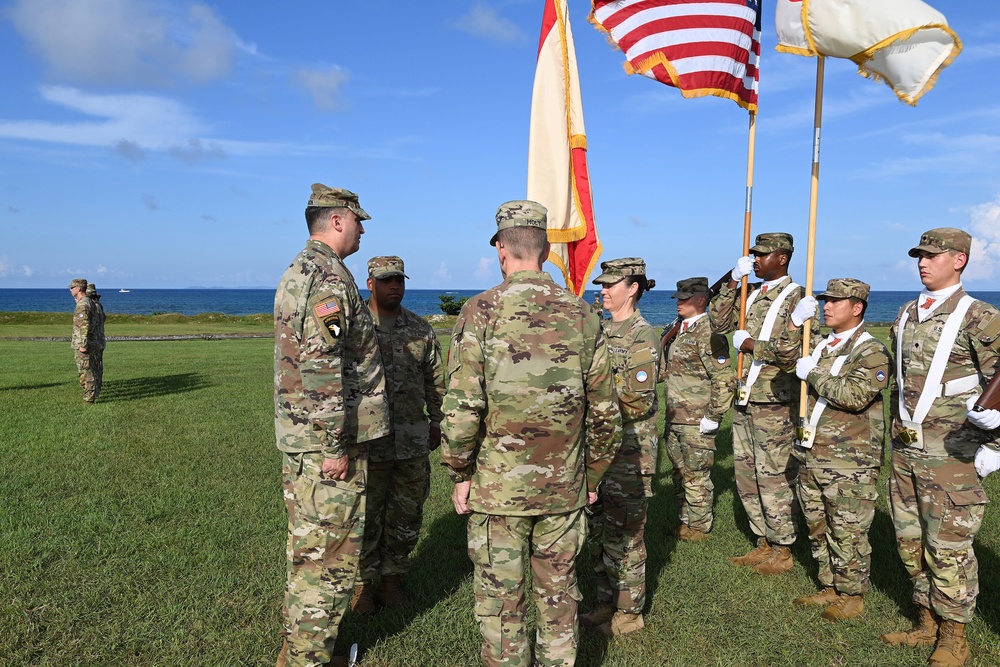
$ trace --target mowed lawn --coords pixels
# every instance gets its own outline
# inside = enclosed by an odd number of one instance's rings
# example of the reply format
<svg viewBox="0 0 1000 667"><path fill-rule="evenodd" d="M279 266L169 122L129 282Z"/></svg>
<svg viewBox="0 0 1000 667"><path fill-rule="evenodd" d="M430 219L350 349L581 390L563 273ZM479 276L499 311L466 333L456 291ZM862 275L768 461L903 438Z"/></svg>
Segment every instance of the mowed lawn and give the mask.
<svg viewBox="0 0 1000 667"><path fill-rule="evenodd" d="M0 478L0 665L182 666L273 665L278 650L284 571L285 514L280 492L280 458L273 441L272 344L266 339L112 342L106 352L104 393L96 406L83 406L68 343L0 340L0 455L4 471ZM803 534L795 548L796 567L784 576L765 577L727 562L752 546L734 487L727 419L714 473L717 519L711 540L697 544L678 543L671 535L677 521L668 459L662 454L647 527L649 596L645 631L614 641L583 631L579 664L624 667L671 665L896 665L925 665L930 649L891 649L878 642L879 634L909 626L909 585L895 553L892 526L882 497L871 535L874 548L873 585L863 618L841 624L822 621L819 609L793 607L791 599L815 591L814 570ZM416 604L411 609L387 611L371 619L345 618L338 649L359 643L365 666L477 665L480 638L472 611L471 567L466 554L464 521L455 515L450 500L451 484L434 456L432 492L407 587ZM977 545L982 589L977 617L969 629L975 665L1000 665L1000 519L990 506ZM586 607L594 595L588 557L579 562ZM30 328L9 327L4 335L31 335ZM999 476L986 482L991 496L998 493Z"/></svg>

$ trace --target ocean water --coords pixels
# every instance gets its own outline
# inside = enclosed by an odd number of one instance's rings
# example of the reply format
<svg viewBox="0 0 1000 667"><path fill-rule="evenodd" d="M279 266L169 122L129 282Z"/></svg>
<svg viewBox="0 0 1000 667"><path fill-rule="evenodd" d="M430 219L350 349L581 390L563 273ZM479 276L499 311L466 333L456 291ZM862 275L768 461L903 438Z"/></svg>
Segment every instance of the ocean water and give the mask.
<svg viewBox="0 0 1000 667"><path fill-rule="evenodd" d="M137 289L126 292L109 289L102 293L102 303L107 313L144 314L178 313L188 315L212 312L233 315L242 315L273 312L274 289ZM72 312L74 302L67 289L0 289L0 311L15 312L23 311ZM901 306L916 295L916 291L873 291L865 319L870 322L893 322ZM412 289L406 292L403 305L422 316L441 313L439 296L472 297L481 290L460 290L456 291ZM639 305L643 314L653 325L662 326L673 320L676 315L675 302L670 296L674 290L654 290L644 294ZM1000 307L1000 292L972 291L972 296ZM584 298L592 303L597 292L587 291ZM367 298L367 291L362 289L362 295Z"/></svg>

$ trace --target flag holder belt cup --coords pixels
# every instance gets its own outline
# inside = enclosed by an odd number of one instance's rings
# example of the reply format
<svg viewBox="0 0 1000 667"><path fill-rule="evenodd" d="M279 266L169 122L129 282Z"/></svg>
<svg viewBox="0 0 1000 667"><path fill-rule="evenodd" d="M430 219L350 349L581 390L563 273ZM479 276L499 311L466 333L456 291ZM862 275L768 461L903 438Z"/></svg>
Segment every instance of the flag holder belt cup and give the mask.
<svg viewBox="0 0 1000 667"><path fill-rule="evenodd" d="M915 446L919 449L923 449L923 441L922 424L913 421L901 420L902 428L898 431L898 437L899 441L908 446Z"/></svg>
<svg viewBox="0 0 1000 667"><path fill-rule="evenodd" d="M795 429L795 438L798 446L808 449L812 447L816 435L816 431L815 427L809 424L807 419L800 417L799 424Z"/></svg>

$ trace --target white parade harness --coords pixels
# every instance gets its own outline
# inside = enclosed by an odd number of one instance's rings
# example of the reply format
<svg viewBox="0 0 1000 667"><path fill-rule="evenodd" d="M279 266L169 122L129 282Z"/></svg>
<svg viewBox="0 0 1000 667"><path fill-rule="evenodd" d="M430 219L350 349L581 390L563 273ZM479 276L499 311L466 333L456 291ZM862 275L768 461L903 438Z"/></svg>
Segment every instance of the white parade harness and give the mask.
<svg viewBox="0 0 1000 667"><path fill-rule="evenodd" d="M762 341L769 341L779 311L784 301L794 289L799 288L798 284L790 281L788 285L783 288L770 306L766 315L759 334L755 340ZM737 388L736 405L745 406L749 403L751 389L759 377L765 363L754 359L749 370L746 383L740 383ZM747 298L746 307L747 313L761 290L756 290Z"/></svg>
<svg viewBox="0 0 1000 667"><path fill-rule="evenodd" d="M808 420L805 425L797 435L796 445L805 448L812 448L816 433L816 428L822 415L828 404L827 398L820 397L816 402ZM850 350L841 355L837 356L830 370L831 376L838 376L849 355L863 343L874 337L866 331L859 336ZM811 354L814 361L818 362L823 352L829 345L829 340L816 347Z"/></svg>

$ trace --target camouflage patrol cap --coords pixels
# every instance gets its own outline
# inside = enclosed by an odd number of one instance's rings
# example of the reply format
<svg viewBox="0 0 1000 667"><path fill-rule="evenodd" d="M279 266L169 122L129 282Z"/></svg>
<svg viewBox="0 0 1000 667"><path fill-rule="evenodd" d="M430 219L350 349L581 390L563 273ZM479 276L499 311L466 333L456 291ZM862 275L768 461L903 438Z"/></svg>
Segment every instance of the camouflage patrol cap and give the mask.
<svg viewBox="0 0 1000 667"><path fill-rule="evenodd" d="M710 296L710 291L707 277L694 277L677 281L677 292L673 294L671 298L682 299L687 299L698 293L704 293Z"/></svg>
<svg viewBox="0 0 1000 667"><path fill-rule="evenodd" d="M86 292L87 296L94 296L97 294L96 285L92 283L88 283L86 287Z"/></svg>
<svg viewBox="0 0 1000 667"><path fill-rule="evenodd" d="M80 278L76 278L78 279L73 279L69 285L69 288L78 288L86 290L88 283L86 279Z"/></svg>
<svg viewBox="0 0 1000 667"><path fill-rule="evenodd" d="M783 233L763 233L756 236L754 246L750 248L750 254L767 254L782 249L792 252L794 250L793 243L793 238L791 234Z"/></svg>
<svg viewBox="0 0 1000 667"><path fill-rule="evenodd" d="M360 206L357 193L341 188L331 188L320 183L314 183L311 187L312 191L307 206L312 207L346 207L356 214L360 220L370 220L371 216Z"/></svg>
<svg viewBox="0 0 1000 667"><path fill-rule="evenodd" d="M829 280L825 291L819 294L815 295L815 299L842 299L852 297L858 298L867 304L870 292L870 285L859 280L851 278L837 278Z"/></svg>
<svg viewBox="0 0 1000 667"><path fill-rule="evenodd" d="M402 259L397 256L378 256L370 259L367 265L370 278L381 279L396 276L402 276L405 278L410 278L404 272L404 264Z"/></svg>
<svg viewBox="0 0 1000 667"><path fill-rule="evenodd" d="M513 200L502 204L496 212L497 232L510 228L523 226L539 228L543 230L547 230L547 209L536 202L528 200ZM490 245L496 246L498 234L494 234L490 240Z"/></svg>
<svg viewBox="0 0 1000 667"><path fill-rule="evenodd" d="M921 251L936 254L952 250L969 255L971 248L971 235L964 231L956 228L935 228L922 234L919 245L910 249L907 254L912 257L917 257Z"/></svg>
<svg viewBox="0 0 1000 667"><path fill-rule="evenodd" d="M602 272L597 278L592 281L595 284L613 284L618 282L628 276L645 276L646 270L644 259L639 258L621 258L600 263Z"/></svg>

